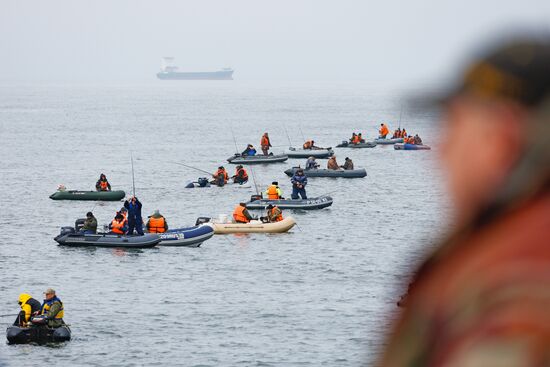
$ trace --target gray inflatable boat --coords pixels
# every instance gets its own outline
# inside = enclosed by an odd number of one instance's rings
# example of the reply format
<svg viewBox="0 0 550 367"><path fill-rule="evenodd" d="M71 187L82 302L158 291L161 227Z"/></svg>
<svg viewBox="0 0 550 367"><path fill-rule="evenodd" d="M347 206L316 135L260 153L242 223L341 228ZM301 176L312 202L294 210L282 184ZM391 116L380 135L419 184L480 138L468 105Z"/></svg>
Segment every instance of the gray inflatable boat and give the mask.
<svg viewBox="0 0 550 367"><path fill-rule="evenodd" d="M161 239L158 234L151 234L147 233L141 236L139 235L121 235L108 233L86 234L77 233L73 227L61 227L61 233L53 239L60 245L63 245L77 247L105 247L128 248L150 248L155 246L160 243Z"/></svg>
<svg viewBox="0 0 550 367"><path fill-rule="evenodd" d="M333 148L312 149L308 149L296 148L290 147L286 153L289 158L307 158L311 157L323 159L324 158L328 158L334 154Z"/></svg>
<svg viewBox="0 0 550 367"><path fill-rule="evenodd" d="M228 162L232 164L266 164L283 162L288 160L288 155L284 154L273 155L269 155L265 156L266 155L243 156L239 154L235 154L235 155L227 159Z"/></svg>
<svg viewBox="0 0 550 367"><path fill-rule="evenodd" d="M336 147L341 148L373 148L377 146L378 145L374 142L365 142L356 144L352 144L347 141L342 141L342 143L337 145Z"/></svg>
<svg viewBox="0 0 550 367"><path fill-rule="evenodd" d="M312 210L321 209L332 205L333 199L329 196L322 196L313 198L303 199L282 199L274 200L264 199L257 195L253 195L250 202L245 203L247 209L265 209L266 206L270 204L275 205L281 209L293 209Z"/></svg>
<svg viewBox="0 0 550 367"><path fill-rule="evenodd" d="M304 174L308 177L326 177L357 178L362 178L368 175L365 168L360 169L352 170L347 170L339 169L341 170L318 169L314 169L304 170ZM296 171L300 167L294 167L284 171L288 176L292 176Z"/></svg>

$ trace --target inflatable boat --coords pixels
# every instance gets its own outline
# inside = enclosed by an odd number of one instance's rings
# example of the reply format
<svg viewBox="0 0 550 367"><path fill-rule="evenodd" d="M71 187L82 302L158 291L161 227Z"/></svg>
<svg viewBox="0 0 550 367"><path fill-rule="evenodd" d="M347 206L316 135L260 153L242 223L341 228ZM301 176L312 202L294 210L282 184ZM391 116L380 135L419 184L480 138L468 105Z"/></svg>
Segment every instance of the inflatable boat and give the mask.
<svg viewBox="0 0 550 367"><path fill-rule="evenodd" d="M117 201L123 199L125 196L125 192L122 190L108 191L89 191L67 190L59 190L50 196L50 199L57 200L79 200L102 201Z"/></svg>
<svg viewBox="0 0 550 367"><path fill-rule="evenodd" d="M288 159L288 155L284 154L272 155L267 155L241 156L240 154L236 154L226 160L232 164L264 164L284 162Z"/></svg>
<svg viewBox="0 0 550 367"><path fill-rule="evenodd" d="M233 223L228 221L222 222L213 219L206 224L212 228L213 228L215 234L247 233L283 233L289 231L296 223L294 219L289 216L278 222L264 223L259 220L253 220L248 223Z"/></svg>
<svg viewBox="0 0 550 367"><path fill-rule="evenodd" d="M350 170L338 169L340 170L318 169L314 169L304 170L305 176L310 177L330 177L353 178L362 178L368 175L365 168L360 169ZM294 174L299 167L294 167L284 171L286 175L291 176Z"/></svg>
<svg viewBox="0 0 550 367"><path fill-rule="evenodd" d="M248 181L244 183L241 184L230 181L226 184L224 186L220 186L216 185L210 183L209 179L205 178L206 177L202 177L197 179L197 181L190 182L184 187L187 188L200 188L219 187L223 187L244 188L251 188L252 186L250 182Z"/></svg>
<svg viewBox="0 0 550 367"><path fill-rule="evenodd" d="M307 149L295 148L291 147L285 152L289 158L307 158L311 157L323 159L321 158L328 158L334 154L332 148L312 149Z"/></svg>
<svg viewBox="0 0 550 367"><path fill-rule="evenodd" d="M380 145L387 145L399 143L403 143L404 139L402 138L378 138L369 143L374 143Z"/></svg>
<svg viewBox="0 0 550 367"><path fill-rule="evenodd" d="M150 248L156 246L161 240L160 235L147 233L141 236L139 235L121 235L108 233L86 234L77 233L73 227L62 227L59 235L53 239L60 245L63 245L75 247L105 247L128 248Z"/></svg>
<svg viewBox="0 0 550 367"><path fill-rule="evenodd" d="M373 142L365 142L357 144L352 144L347 141L342 141L342 143L337 145L336 147L341 148L373 148L377 146L377 144Z"/></svg>
<svg viewBox="0 0 550 367"><path fill-rule="evenodd" d="M247 209L265 209L267 205L271 204L277 206L281 209L293 209L312 210L321 209L332 205L333 199L329 196L322 196L313 198L303 199L284 199L272 200L261 198L257 195L253 195L250 202L245 203Z"/></svg>
<svg viewBox="0 0 550 367"><path fill-rule="evenodd" d="M192 227L173 229L167 231L159 234L160 240L159 246L175 246L198 247L205 241L211 238L214 234L213 228L206 225L200 225Z"/></svg>
<svg viewBox="0 0 550 367"><path fill-rule="evenodd" d="M426 145L412 144L395 144L394 147L395 150L429 150L432 148Z"/></svg>
<svg viewBox="0 0 550 367"><path fill-rule="evenodd" d="M37 326L33 325L28 327L11 326L7 327L6 336L9 344L22 344L35 343L39 344L54 343L69 341L71 338L71 332L68 326L64 325L54 329L44 325Z"/></svg>

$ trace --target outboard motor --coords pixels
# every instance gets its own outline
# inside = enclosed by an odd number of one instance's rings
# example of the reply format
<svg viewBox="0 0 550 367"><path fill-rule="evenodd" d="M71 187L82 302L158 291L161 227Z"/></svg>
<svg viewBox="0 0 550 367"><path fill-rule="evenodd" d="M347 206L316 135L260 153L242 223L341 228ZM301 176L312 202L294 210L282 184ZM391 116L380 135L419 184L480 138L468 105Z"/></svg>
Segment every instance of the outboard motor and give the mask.
<svg viewBox="0 0 550 367"><path fill-rule="evenodd" d="M199 177L197 181L200 187L206 187L209 183L208 179L204 177Z"/></svg>
<svg viewBox="0 0 550 367"><path fill-rule="evenodd" d="M198 217L195 224L196 226L207 223L209 222L211 218L207 217Z"/></svg>
<svg viewBox="0 0 550 367"><path fill-rule="evenodd" d="M262 199L262 195L252 195L251 197L251 201L261 200Z"/></svg>
<svg viewBox="0 0 550 367"><path fill-rule="evenodd" d="M68 234L73 234L75 233L75 229L73 227L65 226L63 228L62 226L60 232L60 236L62 236Z"/></svg>
<svg viewBox="0 0 550 367"><path fill-rule="evenodd" d="M348 146L349 142L345 140L343 140L341 145L344 147Z"/></svg>
<svg viewBox="0 0 550 367"><path fill-rule="evenodd" d="M80 230L83 226L86 219L82 218L80 218L75 221L75 232L79 232Z"/></svg>

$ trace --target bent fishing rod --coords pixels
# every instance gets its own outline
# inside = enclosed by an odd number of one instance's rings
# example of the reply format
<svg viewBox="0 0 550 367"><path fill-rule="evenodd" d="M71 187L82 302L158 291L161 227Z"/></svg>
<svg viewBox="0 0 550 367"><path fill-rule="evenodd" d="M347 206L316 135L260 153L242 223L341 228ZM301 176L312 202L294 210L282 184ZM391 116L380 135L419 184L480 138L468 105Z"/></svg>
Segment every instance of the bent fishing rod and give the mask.
<svg viewBox="0 0 550 367"><path fill-rule="evenodd" d="M133 154L131 150L131 160L132 176L133 191L133 195L135 198L135 178L134 171Z"/></svg>
<svg viewBox="0 0 550 367"><path fill-rule="evenodd" d="M208 174L210 176L213 174L211 173L206 171L189 165L184 164L179 162L169 161L171 163L183 166L188 168L193 169L200 172Z"/></svg>

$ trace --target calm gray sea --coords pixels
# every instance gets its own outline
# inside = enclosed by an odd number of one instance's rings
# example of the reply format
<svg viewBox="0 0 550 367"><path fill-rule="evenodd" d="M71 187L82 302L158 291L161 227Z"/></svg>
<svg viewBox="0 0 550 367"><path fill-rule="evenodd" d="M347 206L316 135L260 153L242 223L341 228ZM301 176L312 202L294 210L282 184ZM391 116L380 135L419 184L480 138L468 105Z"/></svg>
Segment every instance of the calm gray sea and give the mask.
<svg viewBox="0 0 550 367"><path fill-rule="evenodd" d="M356 366L369 364L379 351L397 309L395 303L406 284L412 267L444 232L448 212L437 161L437 123L434 115L404 108L400 125L420 134L433 151L395 151L391 145L359 150L339 149L335 152L340 165L347 155L368 172L367 178L354 180L311 178L307 193L312 196L333 192L334 205L321 211L284 212L295 217L299 225L286 234L215 236L198 248L160 248L138 251L63 248L52 241L61 226L71 225L91 209L101 224L110 222L121 202L52 201L48 197L60 183L71 189L92 189L101 172L105 173L114 188L132 192L131 153L134 158L136 193L143 203L144 216L159 208L173 228L193 224L197 217L231 213L235 205L255 192L251 189L184 189L185 183L203 174L172 163L181 162L213 172L220 163L232 168L225 160L235 151L232 129L240 151L250 142L258 146L262 132L269 131L276 153L288 147L287 128L293 145L302 145L303 136L314 139L320 146L334 146L357 130L375 138L380 122L389 122L391 129L397 128L404 92L357 83L152 82L147 84L126 85L2 84L0 88L0 171L5 190L0 199L0 314L18 313L17 295L26 291L41 301L44 288L54 287L65 305L65 321L71 324L74 340L59 347L0 345L0 362L12 366L42 365L65 366ZM305 162L291 159L287 163L253 167L256 180L264 189L272 180L278 180L287 196L292 189L283 169ZM0 323L6 327L15 317L1 317Z"/></svg>

